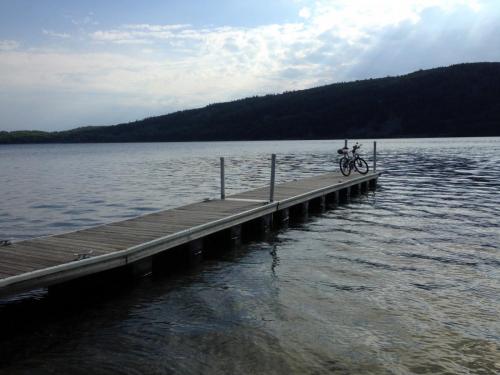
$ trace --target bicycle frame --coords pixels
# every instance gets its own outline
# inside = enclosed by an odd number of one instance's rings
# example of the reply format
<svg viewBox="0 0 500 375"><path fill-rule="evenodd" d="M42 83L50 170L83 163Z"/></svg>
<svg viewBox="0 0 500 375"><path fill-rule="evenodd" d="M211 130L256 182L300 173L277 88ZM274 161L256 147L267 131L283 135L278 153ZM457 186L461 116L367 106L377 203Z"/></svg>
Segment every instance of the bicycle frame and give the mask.
<svg viewBox="0 0 500 375"><path fill-rule="evenodd" d="M351 170L354 169L354 162L361 157L359 155L357 152L357 149L352 149L354 150L348 150L342 155L348 159L349 167ZM351 155L349 154L350 152L351 154Z"/></svg>
<svg viewBox="0 0 500 375"><path fill-rule="evenodd" d="M369 172L369 168L365 160L359 155L358 151L361 146L357 142L350 151L348 148L339 149L338 153L342 155L340 162L340 168L343 175L346 176L350 175L351 171L354 170L358 171L361 174L365 174Z"/></svg>

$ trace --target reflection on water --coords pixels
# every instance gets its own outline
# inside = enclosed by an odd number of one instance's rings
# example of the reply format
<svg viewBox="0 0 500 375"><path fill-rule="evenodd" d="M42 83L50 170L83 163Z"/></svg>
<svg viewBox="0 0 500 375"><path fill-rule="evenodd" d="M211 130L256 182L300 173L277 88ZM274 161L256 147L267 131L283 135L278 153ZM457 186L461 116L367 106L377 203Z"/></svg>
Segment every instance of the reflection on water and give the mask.
<svg viewBox="0 0 500 375"><path fill-rule="evenodd" d="M7 374L83 373L123 374L255 374L492 374L500 372L500 238L499 221L500 197L500 138L440 140L381 140L379 166L385 171L377 191L353 200L349 204L272 235L264 241L251 243L185 274L172 277L144 278L139 283L86 300L49 299L43 291L0 303L0 372ZM292 179L336 168L334 152L342 142L289 142L19 146L0 147L0 169L2 173L0 212L0 238L19 239L76 229L218 195L218 156L226 156L228 187L232 193L265 184L268 177L270 152L278 152L280 180Z"/></svg>

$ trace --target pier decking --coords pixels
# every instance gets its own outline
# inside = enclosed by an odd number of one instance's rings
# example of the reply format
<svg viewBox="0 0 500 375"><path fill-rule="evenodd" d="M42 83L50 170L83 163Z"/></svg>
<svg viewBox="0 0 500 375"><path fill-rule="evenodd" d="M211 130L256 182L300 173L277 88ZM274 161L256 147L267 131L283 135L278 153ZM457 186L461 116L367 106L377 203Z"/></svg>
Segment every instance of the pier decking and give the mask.
<svg viewBox="0 0 500 375"><path fill-rule="evenodd" d="M349 198L352 189L361 192L375 186L379 173L373 172L366 175L354 174L346 178L339 173L329 173L317 176L279 184L274 187L274 201L269 203L269 186L229 196L224 199L210 200L149 214L135 218L68 233L18 242L0 248L0 295L6 295L37 288L47 287L119 267L130 265L136 265L143 269L151 266L154 256L167 252L171 249L188 245L186 251L190 251L189 245L214 234L227 232L231 236L240 235L242 226L260 221L269 224L273 218L281 220L288 218L289 210L307 211L309 202L317 206L324 206L327 201L336 202L343 197ZM202 252L202 244L195 246L198 255Z"/></svg>

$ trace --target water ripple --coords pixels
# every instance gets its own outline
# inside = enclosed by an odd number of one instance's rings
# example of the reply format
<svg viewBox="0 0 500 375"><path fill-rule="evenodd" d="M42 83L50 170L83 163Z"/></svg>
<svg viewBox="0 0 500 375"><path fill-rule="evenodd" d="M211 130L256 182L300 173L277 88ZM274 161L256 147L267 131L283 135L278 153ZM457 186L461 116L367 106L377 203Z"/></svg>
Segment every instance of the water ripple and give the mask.
<svg viewBox="0 0 500 375"><path fill-rule="evenodd" d="M48 298L43 291L0 300L0 373L15 373L190 374L337 374L500 374L500 327L498 320L500 285L500 138L468 139L380 140L378 166L384 173L376 192L352 199L350 203L279 232L264 241L250 243L183 275L141 279L137 284L104 296L73 301ZM166 144L66 145L0 146L0 168L4 177L0 189L0 238L22 239L95 225L163 208L169 208L218 195L218 156L226 156L226 192L233 193L265 185L269 177L269 154L278 153L278 181L290 180L338 169L334 153L340 141L303 141L299 142L245 142Z"/></svg>

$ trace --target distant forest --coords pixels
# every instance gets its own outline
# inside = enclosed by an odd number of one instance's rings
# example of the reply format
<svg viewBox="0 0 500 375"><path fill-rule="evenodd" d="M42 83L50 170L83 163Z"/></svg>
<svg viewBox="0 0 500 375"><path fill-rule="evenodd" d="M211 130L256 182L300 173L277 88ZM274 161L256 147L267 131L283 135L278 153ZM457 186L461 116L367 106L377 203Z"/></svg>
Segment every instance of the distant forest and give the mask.
<svg viewBox="0 0 500 375"><path fill-rule="evenodd" d="M361 138L472 136L500 136L500 63L473 63L419 71L407 75L334 84L281 94L247 98L224 103L212 104L200 109L186 110L133 122L111 126L92 126L57 132L26 131L0 132L0 143L134 142L171 141L260 140Z"/></svg>

